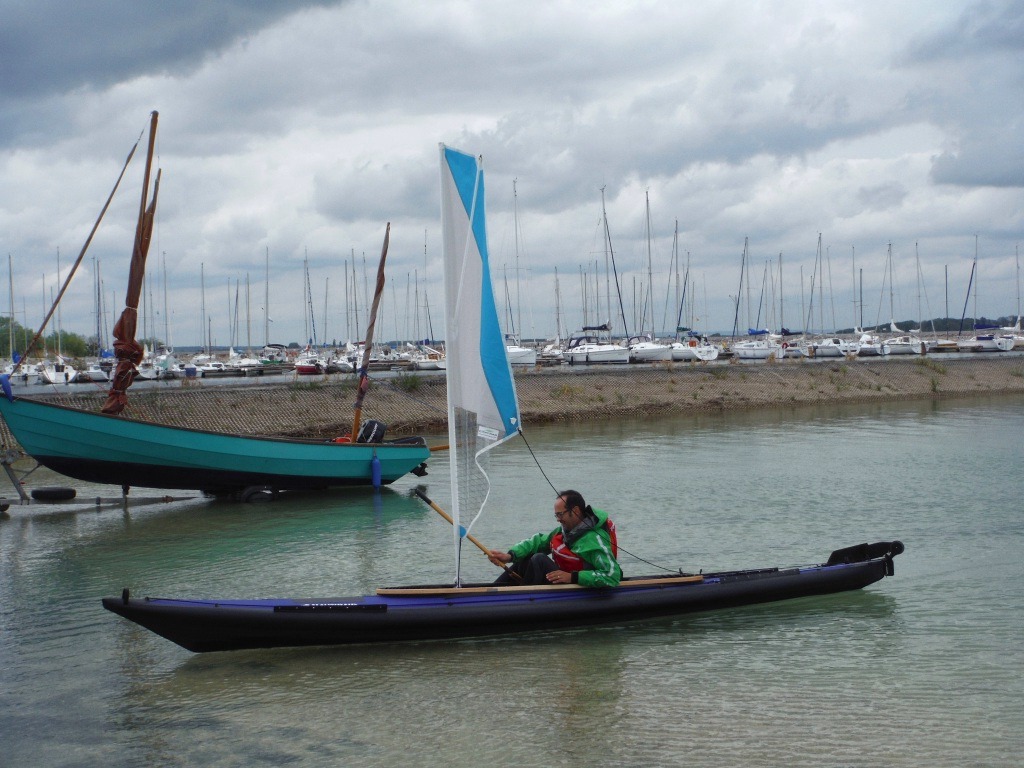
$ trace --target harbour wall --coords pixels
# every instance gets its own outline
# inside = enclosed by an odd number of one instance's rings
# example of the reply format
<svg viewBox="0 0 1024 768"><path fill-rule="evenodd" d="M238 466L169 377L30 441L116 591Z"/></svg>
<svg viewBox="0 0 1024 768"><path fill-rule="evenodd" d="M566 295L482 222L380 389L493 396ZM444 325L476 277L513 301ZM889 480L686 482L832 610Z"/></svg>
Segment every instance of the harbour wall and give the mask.
<svg viewBox="0 0 1024 768"><path fill-rule="evenodd" d="M877 360L788 360L774 363L662 364L647 366L585 366L516 370L514 377L525 424L801 406L815 404L957 398L980 395L1024 393L1024 356L1008 353L989 356L912 357ZM132 388L125 417L181 427L253 435L331 439L350 432L356 391L353 374L322 377L281 376L255 384L210 386L201 380L172 381L155 388ZM444 376L407 373L374 375L361 417L386 423L389 435L444 433L446 426L446 389ZM106 395L99 386L85 390L69 387L46 389L31 396L76 408L98 411ZM5 448L18 448L5 423L0 423Z"/></svg>

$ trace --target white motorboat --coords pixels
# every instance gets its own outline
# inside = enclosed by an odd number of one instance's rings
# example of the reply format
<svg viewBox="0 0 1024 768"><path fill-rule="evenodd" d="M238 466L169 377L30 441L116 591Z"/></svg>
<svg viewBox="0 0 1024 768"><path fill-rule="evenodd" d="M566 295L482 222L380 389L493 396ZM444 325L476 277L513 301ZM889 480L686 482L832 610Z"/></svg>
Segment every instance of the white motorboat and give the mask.
<svg viewBox="0 0 1024 768"><path fill-rule="evenodd" d="M1005 352L1014 349L1015 342L1012 337L988 333L986 334L978 334L967 339L962 339L957 341L957 346L960 352Z"/></svg>
<svg viewBox="0 0 1024 768"><path fill-rule="evenodd" d="M843 357L856 355L858 352L858 346L857 342L845 340L839 337L827 337L809 343L807 347L808 352L808 356L817 358L822 357Z"/></svg>
<svg viewBox="0 0 1024 768"><path fill-rule="evenodd" d="M606 323L599 326L585 326L580 332L573 334L564 353L564 357L570 365L583 364L624 364L629 362L629 350L625 346L609 341L610 325Z"/></svg>
<svg viewBox="0 0 1024 768"><path fill-rule="evenodd" d="M866 333L862 333L857 345L857 355L861 357L878 357L890 355L890 349L887 343L882 342L878 336Z"/></svg>
<svg viewBox="0 0 1024 768"><path fill-rule="evenodd" d="M711 343L706 336L699 336L691 332L684 340L678 340L671 345L673 362L690 362L697 361L708 362L718 358L720 350L718 346Z"/></svg>
<svg viewBox="0 0 1024 768"><path fill-rule="evenodd" d="M72 381L75 383L100 383L109 382L110 378L110 369L106 369L101 366L99 362L91 362L87 364L86 368L76 371Z"/></svg>
<svg viewBox="0 0 1024 768"><path fill-rule="evenodd" d="M558 365L564 362L564 353L560 340L556 339L551 343L547 344L539 353L538 358L538 362L545 365Z"/></svg>
<svg viewBox="0 0 1024 768"><path fill-rule="evenodd" d="M773 339L766 337L765 338L751 339L730 344L730 349L737 358L743 360L782 360L784 353L781 343Z"/></svg>
<svg viewBox="0 0 1024 768"><path fill-rule="evenodd" d="M907 334L886 339L883 343L889 347L889 354L893 355L914 354L925 354L928 349L928 342L916 336Z"/></svg>
<svg viewBox="0 0 1024 768"><path fill-rule="evenodd" d="M535 366L537 363L537 351L535 348L523 346L517 337L511 334L506 334L506 350L510 365L529 366Z"/></svg>
<svg viewBox="0 0 1024 768"><path fill-rule="evenodd" d="M649 334L636 336L631 336L627 342L627 347L629 351L629 362L638 363L666 362L674 359L672 346L653 341Z"/></svg>
<svg viewBox="0 0 1024 768"><path fill-rule="evenodd" d="M66 384L71 382L75 379L76 373L76 369L70 364L65 361L62 357L58 357L56 361L52 362L47 361L39 363L36 367L37 378L37 382L41 384Z"/></svg>

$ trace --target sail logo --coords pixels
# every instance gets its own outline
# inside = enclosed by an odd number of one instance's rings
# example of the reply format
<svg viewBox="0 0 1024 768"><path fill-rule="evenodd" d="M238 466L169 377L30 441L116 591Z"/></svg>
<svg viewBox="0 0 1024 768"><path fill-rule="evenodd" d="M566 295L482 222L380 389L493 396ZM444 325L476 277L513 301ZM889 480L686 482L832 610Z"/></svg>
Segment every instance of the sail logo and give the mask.
<svg viewBox="0 0 1024 768"><path fill-rule="evenodd" d="M501 435L498 430L480 425L478 427L477 434L477 438L491 442L497 441Z"/></svg>

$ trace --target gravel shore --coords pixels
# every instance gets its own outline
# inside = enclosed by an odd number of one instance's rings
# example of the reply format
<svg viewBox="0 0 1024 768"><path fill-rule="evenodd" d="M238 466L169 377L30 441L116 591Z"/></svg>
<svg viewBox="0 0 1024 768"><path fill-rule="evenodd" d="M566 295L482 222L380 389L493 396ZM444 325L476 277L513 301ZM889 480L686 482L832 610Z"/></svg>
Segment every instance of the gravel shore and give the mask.
<svg viewBox="0 0 1024 768"><path fill-rule="evenodd" d="M1024 394L1024 356L1008 353L990 356L951 355L877 360L785 361L772 364L680 364L516 370L515 377L524 424L532 424L605 418L796 406L825 403L957 398L985 394ZM355 378L350 375L325 377L278 376L258 384L211 386L202 381L172 382L157 389L131 389L126 417L190 428L268 436L304 436L327 439L349 432L355 395ZM443 433L446 419L446 389L443 376L371 374L373 380L362 417L387 423L389 435ZM30 395L77 408L99 410L105 392L97 387L86 392L77 389L51 394L46 390ZM7 448L17 447L5 425L0 422L0 432Z"/></svg>

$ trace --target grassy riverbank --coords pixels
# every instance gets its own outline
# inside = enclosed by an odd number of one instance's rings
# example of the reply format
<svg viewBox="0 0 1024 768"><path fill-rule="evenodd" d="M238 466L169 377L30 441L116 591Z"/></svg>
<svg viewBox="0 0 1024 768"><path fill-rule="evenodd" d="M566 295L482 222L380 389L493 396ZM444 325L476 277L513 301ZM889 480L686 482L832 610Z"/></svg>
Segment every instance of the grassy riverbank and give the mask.
<svg viewBox="0 0 1024 768"><path fill-rule="evenodd" d="M1024 393L1024 356L1001 355L989 357L914 357L879 360L789 361L773 364L682 364L648 367L583 367L516 371L516 383L525 424L631 416L784 407L823 403L955 398L983 394ZM328 439L350 431L356 381L350 376L312 379L291 377L263 385L204 387L202 381L169 383L165 388L131 391L127 417L184 427L258 435L304 436ZM443 377L406 374L373 380L363 415L386 423L390 435L445 431L446 389ZM51 395L55 403L98 411L104 395L100 389ZM0 426L6 447L16 447L5 425Z"/></svg>

